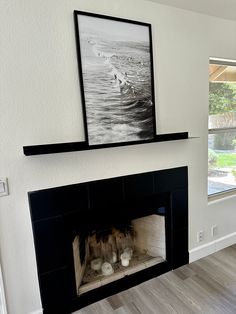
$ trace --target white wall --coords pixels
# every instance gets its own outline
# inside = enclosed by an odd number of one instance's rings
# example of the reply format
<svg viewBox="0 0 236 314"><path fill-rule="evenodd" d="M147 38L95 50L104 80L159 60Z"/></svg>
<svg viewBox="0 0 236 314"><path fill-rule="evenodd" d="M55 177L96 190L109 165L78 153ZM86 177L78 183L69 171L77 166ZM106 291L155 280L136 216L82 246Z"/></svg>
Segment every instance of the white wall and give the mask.
<svg viewBox="0 0 236 314"><path fill-rule="evenodd" d="M2 314L6 314L7 312L6 308L5 293L4 285L3 280L1 267L1 263L0 266L0 313Z"/></svg>
<svg viewBox="0 0 236 314"><path fill-rule="evenodd" d="M208 206L207 195L207 123L208 101L208 56L236 59L236 23L185 11L140 0L59 0L38 1L34 0L2 0L0 9L1 19L1 33L0 120L0 176L9 178L10 196L0 198L0 248L9 314L27 314L41 307L37 277L33 240L27 196L27 191L97 179L187 165L189 166L189 249L197 247L196 232L201 229L205 230L205 243L210 242L210 227L213 223L219 226L218 238L236 231L236 211L234 207L235 197ZM150 144L90 151L30 157L24 157L21 146L26 145L83 140L84 136L74 34L74 29L72 13L74 9L88 11L152 23L154 53L157 129L162 133L185 131L200 138L182 141Z"/></svg>

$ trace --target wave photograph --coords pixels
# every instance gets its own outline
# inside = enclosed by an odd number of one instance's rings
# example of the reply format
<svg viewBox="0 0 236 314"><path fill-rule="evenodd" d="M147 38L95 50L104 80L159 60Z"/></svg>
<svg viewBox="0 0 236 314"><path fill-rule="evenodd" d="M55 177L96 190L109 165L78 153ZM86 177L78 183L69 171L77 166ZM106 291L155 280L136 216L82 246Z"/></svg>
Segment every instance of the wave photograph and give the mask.
<svg viewBox="0 0 236 314"><path fill-rule="evenodd" d="M80 15L78 21L78 25L80 37L80 49L85 106L85 113L89 145L109 144L153 139L155 128L154 108L152 90L152 73L150 49L149 28L145 25L141 25L95 17L91 16Z"/></svg>

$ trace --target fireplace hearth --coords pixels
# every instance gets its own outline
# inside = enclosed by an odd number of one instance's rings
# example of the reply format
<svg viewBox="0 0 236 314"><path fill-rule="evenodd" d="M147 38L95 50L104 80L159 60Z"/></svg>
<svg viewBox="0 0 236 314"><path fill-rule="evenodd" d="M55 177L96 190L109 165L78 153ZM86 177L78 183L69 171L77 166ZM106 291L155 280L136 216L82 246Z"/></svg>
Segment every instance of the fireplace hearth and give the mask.
<svg viewBox="0 0 236 314"><path fill-rule="evenodd" d="M178 168L169 169L82 183L36 191L29 192L29 199L41 296L44 314L55 313L68 314L98 300L138 284L142 282L188 263L188 185L187 166Z"/></svg>

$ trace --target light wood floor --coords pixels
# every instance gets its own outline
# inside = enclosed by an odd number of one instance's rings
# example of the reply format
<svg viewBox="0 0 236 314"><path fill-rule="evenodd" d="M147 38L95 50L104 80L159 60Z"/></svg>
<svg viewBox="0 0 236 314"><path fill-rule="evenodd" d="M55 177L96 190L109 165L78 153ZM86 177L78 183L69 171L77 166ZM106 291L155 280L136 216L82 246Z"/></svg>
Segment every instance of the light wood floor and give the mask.
<svg viewBox="0 0 236 314"><path fill-rule="evenodd" d="M177 313L184 314L200 313L209 314L236 314L236 245L234 245L207 257L156 278L153 279L139 285L84 308L73 314L150 314L154 313L161 314Z"/></svg>

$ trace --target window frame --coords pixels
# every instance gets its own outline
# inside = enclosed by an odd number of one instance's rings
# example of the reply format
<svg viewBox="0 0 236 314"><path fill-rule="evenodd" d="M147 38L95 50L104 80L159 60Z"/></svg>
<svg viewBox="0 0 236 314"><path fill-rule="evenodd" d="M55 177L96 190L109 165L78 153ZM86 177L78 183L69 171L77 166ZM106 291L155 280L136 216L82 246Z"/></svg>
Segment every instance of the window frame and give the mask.
<svg viewBox="0 0 236 314"><path fill-rule="evenodd" d="M236 194L236 187L230 189L214 193L210 194L208 192L208 199L211 200L220 199L218 198L224 197L231 196ZM236 60L230 60L214 58L210 58L209 61L209 65L213 64L216 65L228 66L232 66L236 68ZM236 132L236 126L234 127L213 128L209 128L209 124L208 126L208 138L209 140L209 135L219 134L229 132ZM209 108L209 101L208 103L208 110ZM208 111L208 120L209 118L209 113ZM209 148L209 143L208 145L208 150ZM209 91L208 94L209 96Z"/></svg>

